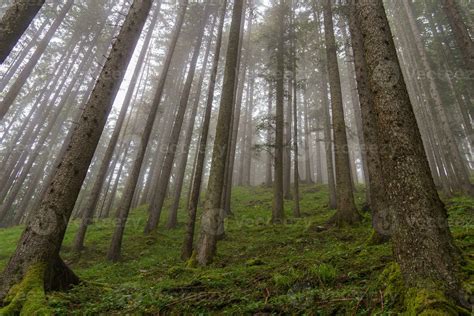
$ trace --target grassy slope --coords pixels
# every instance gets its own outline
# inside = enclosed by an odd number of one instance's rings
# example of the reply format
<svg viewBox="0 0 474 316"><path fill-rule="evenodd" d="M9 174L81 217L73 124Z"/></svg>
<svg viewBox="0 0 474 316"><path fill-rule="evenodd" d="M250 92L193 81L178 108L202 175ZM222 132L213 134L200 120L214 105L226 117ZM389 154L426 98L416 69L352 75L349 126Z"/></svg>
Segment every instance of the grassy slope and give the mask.
<svg viewBox="0 0 474 316"><path fill-rule="evenodd" d="M148 236L141 234L147 214L142 207L134 211L128 224L124 241L123 261L116 264L107 263L104 259L114 224L109 221L98 222L90 228L87 238L87 249L77 258L68 250L77 227L77 222L73 222L67 234L63 249L63 256L86 283L67 293L54 293L49 298L50 305L60 314L129 313L133 314L166 312L181 313L187 312L242 313L268 312L275 313L304 312L323 315L336 314L367 314L377 312L385 313L399 311L400 305L384 297L384 284L377 279L386 266L393 260L389 245L369 246L367 242L371 235L369 215L365 213L366 221L358 227L319 232L318 228L334 213L326 208L327 193L325 187L303 186L301 204L304 218L296 220L291 219L292 201L287 202L287 224L278 226L269 224L272 196L271 190L260 188L248 189L236 188L233 197L234 217L228 220L226 227L227 237L218 244L218 254L213 265L207 268L187 268L179 257L184 228L185 214L180 210L180 228L170 231L161 227L155 234ZM452 229L459 245L470 259L474 259L474 199L456 198L448 202ZM0 230L0 269L5 265L21 232L21 227ZM474 278L471 271L463 274L472 287ZM357 196L358 204L362 202L363 193L361 189Z"/></svg>

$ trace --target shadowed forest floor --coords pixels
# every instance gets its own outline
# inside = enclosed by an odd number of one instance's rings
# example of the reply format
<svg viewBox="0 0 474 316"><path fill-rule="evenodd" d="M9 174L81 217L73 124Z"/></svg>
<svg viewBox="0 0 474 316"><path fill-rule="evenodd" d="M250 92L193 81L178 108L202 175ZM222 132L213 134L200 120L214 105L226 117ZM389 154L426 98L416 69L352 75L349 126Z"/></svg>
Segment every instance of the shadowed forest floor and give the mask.
<svg viewBox="0 0 474 316"><path fill-rule="evenodd" d="M179 228L172 230L164 229L165 217L158 231L149 237L142 234L147 215L144 206L132 211L124 239L123 261L116 264L105 262L105 256L114 226L111 221L99 221L90 227L86 242L87 249L78 256L70 252L70 246L79 222L73 222L68 231L62 253L65 260L86 283L67 293L54 293L49 296L49 305L59 315L108 313L115 314L199 313L307 313L321 315L351 315L386 314L401 312L401 297L397 296L400 291L394 290L395 280L382 277L383 271L393 263L390 245L368 245L371 234L369 214L365 213L365 221L357 227L321 231L321 227L334 211L326 209L327 192L325 187L304 185L302 189L302 219L293 219L291 215L292 201L286 201L287 220L285 224L276 226L269 223L271 212L272 190L264 188L236 188L233 192L233 217L228 219L226 225L226 238L218 244L218 254L212 266L204 268L190 268L179 259L186 215L181 208ZM474 198L459 197L445 201L449 210L450 224L458 245L464 252L469 263L463 267L463 278L469 291L474 291ZM14 250L23 227L0 230L0 270L4 267L9 256ZM357 201L360 208L364 195L363 188L358 188Z"/></svg>

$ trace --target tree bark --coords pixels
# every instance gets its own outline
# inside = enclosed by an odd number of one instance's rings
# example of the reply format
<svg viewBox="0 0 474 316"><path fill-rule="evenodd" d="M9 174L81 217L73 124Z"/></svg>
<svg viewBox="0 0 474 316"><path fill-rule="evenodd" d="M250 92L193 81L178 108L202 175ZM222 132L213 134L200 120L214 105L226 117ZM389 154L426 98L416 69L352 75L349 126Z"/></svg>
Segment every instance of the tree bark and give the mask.
<svg viewBox="0 0 474 316"><path fill-rule="evenodd" d="M51 39L61 24L74 3L74 0L69 0L63 7L55 20L48 30L44 37L38 45L35 51L21 72L13 85L12 85L0 104L0 119L1 121L15 100L28 77L29 77L40 58L46 49Z"/></svg>
<svg viewBox="0 0 474 316"><path fill-rule="evenodd" d="M293 97L292 80L289 78L287 82L287 86L285 89L285 94L287 94L287 100L284 117L284 147L283 170L283 192L285 200L289 200L293 199L291 191L291 166L292 162L291 157L292 135L292 101ZM288 65L285 65L285 67L289 68L290 60L288 58Z"/></svg>
<svg viewBox="0 0 474 316"><path fill-rule="evenodd" d="M15 0L5 12L0 21L0 43L3 43L0 47L0 64L2 64L8 56L20 38L26 30L34 18L45 2L45 0L30 1L28 0Z"/></svg>
<svg viewBox="0 0 474 316"><path fill-rule="evenodd" d="M197 84L197 88L191 113L190 112L186 130L182 155L177 166L177 180L176 189L174 193L172 205L170 209L170 215L167 224L167 228L175 228L177 224L177 213L179 206L184 179L187 162L194 129L196 115L198 110L204 78L212 44L212 34L216 21L216 17L215 17L210 28L211 32L204 57L200 77Z"/></svg>
<svg viewBox="0 0 474 316"><path fill-rule="evenodd" d="M14 62L9 68L8 70L2 78L0 82L0 90L2 90L6 87L10 80L16 72L21 64L24 60L28 54L30 50L37 42L39 37L48 24L48 19L44 19L44 21L38 29L36 30L34 35L31 40L25 48L23 48L21 52Z"/></svg>
<svg viewBox="0 0 474 316"><path fill-rule="evenodd" d="M279 29L276 59L277 68L276 79L276 117L274 162L274 195L272 217L272 222L277 223L284 219L284 174L283 170L284 134L284 79L285 73L284 46L284 28L285 16L284 11L285 9L283 0L281 0L279 6Z"/></svg>
<svg viewBox="0 0 474 316"><path fill-rule="evenodd" d="M372 93L370 87L367 63L364 54L364 48L360 28L356 20L355 7L350 5L348 15L351 44L354 58L355 70L361 112L362 128L365 150L367 158L367 172L369 180L367 190L370 190L370 202L369 207L372 214L372 225L375 230L380 236L382 240L391 235L390 226L390 206L387 200L388 193L384 179L382 175L382 166L380 160L379 149L378 128L376 124L376 118L374 110L374 102Z"/></svg>
<svg viewBox="0 0 474 316"><path fill-rule="evenodd" d="M399 262L406 286L447 291L454 295L459 293L460 284L456 275L457 267L457 250L448 226L446 210L438 196L424 151L423 145L405 83L401 74L401 70L391 32L382 1L355 1L356 12L361 31L371 90L374 97L374 109L377 119L379 135L384 146L379 147L383 175L387 185L393 220L393 245L396 261Z"/></svg>
<svg viewBox="0 0 474 316"><path fill-rule="evenodd" d="M301 216L300 206L299 179L299 168L298 164L299 162L298 139L298 93L297 84L298 86L297 77L297 64L296 60L297 56L296 47L296 35L294 29L295 28L294 23L295 8L291 7L291 14L291 46L292 51L291 54L291 58L292 80L293 100L293 139L294 161L294 205L293 214L296 218Z"/></svg>
<svg viewBox="0 0 474 316"><path fill-rule="evenodd" d="M238 75L237 66L240 44L240 33L243 9L244 5L243 0L234 0L232 19L230 28L224 76L223 90L220 105L217 123L211 167L207 195L205 203L204 211L201 222L201 232L197 255L197 261L202 265L206 265L210 263L215 255L219 222L221 202L222 194L223 190L227 151L230 132L228 128L231 124L232 114L235 99L235 82Z"/></svg>
<svg viewBox="0 0 474 316"><path fill-rule="evenodd" d="M337 194L337 213L330 219L329 223L338 225L347 224L353 224L360 221L361 217L356 208L354 200L350 166L345 122L340 78L337 57L337 50L334 33L332 15L331 0L325 0L324 11L324 20L326 47L326 55L330 86L333 122L334 135L336 182Z"/></svg>
<svg viewBox="0 0 474 316"><path fill-rule="evenodd" d="M442 0L441 3L450 25L453 32L454 37L459 48L461 52L465 65L472 71L474 71L474 43L470 36L468 27L463 21L461 15L459 6L456 0Z"/></svg>
<svg viewBox="0 0 474 316"><path fill-rule="evenodd" d="M227 0L225 0L221 5L219 14L220 16L213 60L209 82L209 87L207 95L207 101L202 126L199 144L197 150L197 156L193 178L190 190L190 194L188 208L188 218L184 240L181 252L181 258L185 260L190 258L192 254L195 228L196 216L205 165L206 153L212 108L218 69L222 40L224 23L227 4Z"/></svg>
<svg viewBox="0 0 474 316"><path fill-rule="evenodd" d="M332 120L330 114L330 107L328 95L328 69L327 65L321 62L320 65L320 86L319 84L321 99L321 103L324 119L324 138L326 158L326 166L328 179L329 197L328 205L330 209L337 209L336 187L334 173L333 148L333 139L331 125L332 127ZM321 28L319 16L319 13L316 9L313 2L313 12L317 23L318 29L316 33L316 39L318 43L322 43ZM327 63L323 46L321 45L320 59L323 60Z"/></svg>
<svg viewBox="0 0 474 316"><path fill-rule="evenodd" d="M303 113L304 117L303 123L304 131L304 141L305 163L305 182L309 184L313 183L313 180L311 166L311 153L310 149L311 137L311 132L309 128L309 120L308 118L309 114L307 100L307 88L305 82L303 85L303 103L304 109ZM319 177L319 172L317 172L317 177ZM315 163L319 164L319 160ZM319 132L316 134L319 135Z"/></svg>
<svg viewBox="0 0 474 316"><path fill-rule="evenodd" d="M273 182L272 173L272 169L273 165L272 160L272 152L270 146L272 142L272 136L273 132L272 129L273 113L272 109L273 103L273 87L272 80L268 78L268 105L267 109L268 113L268 123L266 135L266 141L268 149L266 157L266 171L265 184L267 187L271 187Z"/></svg>
<svg viewBox="0 0 474 316"><path fill-rule="evenodd" d="M236 84L234 92L236 95L233 107L233 113L231 123L231 132L229 139L228 151L226 161L225 173L224 190L222 198L222 203L223 215L226 216L232 215L231 203L235 157L236 151L242 105L243 95L247 74L249 70L249 63L251 59L251 42L250 44L252 29L252 12L250 12L247 21L247 37L245 40L245 51L243 62L240 62L243 54L241 48L239 48L238 65L238 70L240 74L239 80ZM224 219L222 215L220 222L219 238L223 238L224 234L225 234L223 224ZM241 37L243 37L245 24L242 20L241 29ZM244 45L243 39L240 42L240 47ZM245 14L243 14L242 19L245 20Z"/></svg>
<svg viewBox="0 0 474 316"><path fill-rule="evenodd" d="M80 252L84 247L84 241L87 229L92 220L93 215L96 208L105 179L120 135L125 118L131 102L132 98L148 49L160 10L161 0L155 10L151 21L132 76L123 102L122 107L117 119L113 132L109 141L104 155L100 162L100 166L96 175L92 189L87 199L86 204L83 210L81 224L73 242L73 251Z"/></svg>

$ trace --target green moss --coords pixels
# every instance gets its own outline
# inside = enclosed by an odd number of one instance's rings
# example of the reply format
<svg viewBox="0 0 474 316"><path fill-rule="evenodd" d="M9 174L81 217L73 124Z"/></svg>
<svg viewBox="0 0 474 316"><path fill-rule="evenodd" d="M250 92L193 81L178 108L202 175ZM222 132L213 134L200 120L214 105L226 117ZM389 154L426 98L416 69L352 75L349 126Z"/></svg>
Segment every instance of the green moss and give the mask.
<svg viewBox="0 0 474 316"><path fill-rule="evenodd" d="M446 297L442 291L423 288L407 288L404 286L399 266L395 263L388 265L381 275L379 280L385 289L384 292L385 298L393 305L397 304L401 305L404 315L422 315L426 316L451 315L469 315L467 311L459 307Z"/></svg>
<svg viewBox="0 0 474 316"><path fill-rule="evenodd" d="M52 315L52 311L48 307L48 306L44 290L44 274L46 265L43 263L37 263L29 268L22 281L18 284L12 287L5 301L9 304L0 310L0 315Z"/></svg>
<svg viewBox="0 0 474 316"><path fill-rule="evenodd" d="M198 264L197 259L197 254L194 250L191 256L187 261L186 263L186 267L190 268L194 268L197 267Z"/></svg>
<svg viewBox="0 0 474 316"><path fill-rule="evenodd" d="M395 305L400 302L401 302L403 298L404 288L402 277L399 265L395 263L390 263L382 272L379 278L379 286L384 290L384 296L387 301L388 305Z"/></svg>
<svg viewBox="0 0 474 316"><path fill-rule="evenodd" d="M207 267L195 266L195 255L187 262L182 262L181 255L185 226L180 224L176 230L167 230L163 220L157 231L147 236L142 233L147 217L146 206L135 209L130 214L123 241L123 261L115 265L104 260L115 225L113 220L98 220L89 227L85 250L80 257L71 253L71 247L78 225L70 225L66 234L61 256L85 282L65 293L48 293L48 303L55 315L152 314L200 314L204 315L243 314L393 315L407 312L404 305L404 289L398 267L394 262L390 243L370 246L367 242L372 233L371 220L365 220L359 225L335 229L318 229L335 213L327 207L328 191L326 186L301 185L301 204L302 218L294 219L292 213L293 201L285 201L286 216L289 220L282 225L270 225L273 193L271 188L257 187L247 188L237 187L232 190L232 210L235 216L226 220L226 238L219 242L214 263ZM474 252L474 226L472 222L473 198L446 201L450 208L450 223L458 245L467 257ZM0 229L0 266L4 266L13 252L23 227ZM472 265L466 264L460 272L460 277L468 289L473 280ZM181 224L187 221L186 209L180 209L177 220ZM364 190L358 189L356 195L358 206L364 202ZM200 206L196 227L199 228ZM165 210L171 202L166 201Z"/></svg>
<svg viewBox="0 0 474 316"><path fill-rule="evenodd" d="M265 262L260 259L256 258L253 258L246 261L246 266L258 266L265 265Z"/></svg>
<svg viewBox="0 0 474 316"><path fill-rule="evenodd" d="M470 315L467 311L463 310L448 299L446 297L441 291L432 290L416 288L410 288L405 294L406 315L438 316L436 315Z"/></svg>

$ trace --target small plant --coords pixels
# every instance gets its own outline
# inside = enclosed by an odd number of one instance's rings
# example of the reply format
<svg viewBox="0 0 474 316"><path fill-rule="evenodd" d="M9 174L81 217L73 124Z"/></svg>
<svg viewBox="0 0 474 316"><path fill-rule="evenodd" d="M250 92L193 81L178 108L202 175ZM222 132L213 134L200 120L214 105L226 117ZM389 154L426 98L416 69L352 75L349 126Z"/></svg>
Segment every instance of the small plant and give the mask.
<svg viewBox="0 0 474 316"><path fill-rule="evenodd" d="M274 274L272 278L275 285L279 288L283 289L287 289L292 286L295 282L302 278L302 276L301 272L296 270L292 268L290 268L287 273L283 274L279 273Z"/></svg>
<svg viewBox="0 0 474 316"><path fill-rule="evenodd" d="M311 277L316 278L320 284L327 285L329 285L333 283L337 276L337 270L331 265L327 264L323 264L312 266L309 270Z"/></svg>

